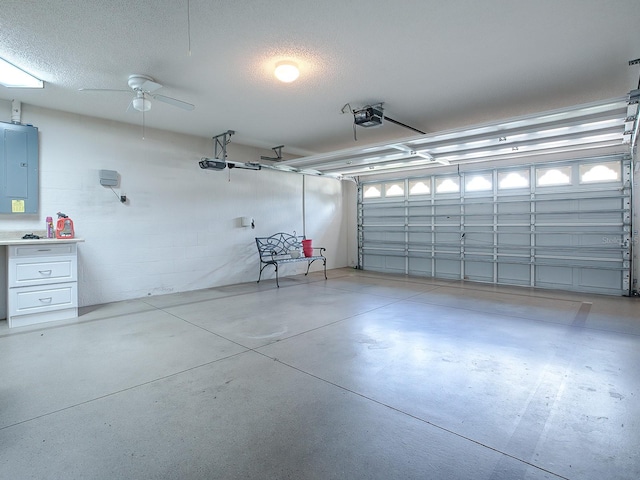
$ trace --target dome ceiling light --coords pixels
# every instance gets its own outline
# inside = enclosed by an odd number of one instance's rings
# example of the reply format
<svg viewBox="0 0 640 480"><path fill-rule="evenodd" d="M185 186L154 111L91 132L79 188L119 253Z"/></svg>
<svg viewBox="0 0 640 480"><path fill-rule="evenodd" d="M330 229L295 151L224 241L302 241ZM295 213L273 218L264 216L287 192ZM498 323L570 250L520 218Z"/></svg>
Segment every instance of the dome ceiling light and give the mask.
<svg viewBox="0 0 640 480"><path fill-rule="evenodd" d="M277 63L274 73L277 79L285 83L290 83L294 81L298 78L299 74L299 70L297 64L291 61L283 61Z"/></svg>

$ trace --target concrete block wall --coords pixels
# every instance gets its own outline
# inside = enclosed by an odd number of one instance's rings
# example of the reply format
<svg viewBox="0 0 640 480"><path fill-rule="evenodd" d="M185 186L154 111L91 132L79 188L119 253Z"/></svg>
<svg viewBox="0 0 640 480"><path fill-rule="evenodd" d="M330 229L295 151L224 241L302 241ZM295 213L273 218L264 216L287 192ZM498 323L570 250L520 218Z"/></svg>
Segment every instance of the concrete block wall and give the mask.
<svg viewBox="0 0 640 480"><path fill-rule="evenodd" d="M11 214L0 215L0 231L35 231L44 229L45 218L61 210L73 219L77 236L86 239L79 246L79 303L83 306L257 280L258 263L254 237L269 235L280 231L306 233L315 245L327 247L328 269L354 264L356 257L353 244L355 190L348 182L270 170L254 171L237 169L220 171L201 170L197 160L213 153L213 139L147 129L143 140L141 127L24 105L22 122L38 126L40 139L40 207L37 215ZM266 151L233 143L228 146L229 159L242 162L257 161ZM117 170L121 182L113 190L99 184L100 169ZM280 273L286 275L303 271L303 264L292 264ZM255 218L255 229L241 226L241 216ZM0 108L9 122L10 102L0 101ZM127 204L120 203L119 195L127 195Z"/></svg>

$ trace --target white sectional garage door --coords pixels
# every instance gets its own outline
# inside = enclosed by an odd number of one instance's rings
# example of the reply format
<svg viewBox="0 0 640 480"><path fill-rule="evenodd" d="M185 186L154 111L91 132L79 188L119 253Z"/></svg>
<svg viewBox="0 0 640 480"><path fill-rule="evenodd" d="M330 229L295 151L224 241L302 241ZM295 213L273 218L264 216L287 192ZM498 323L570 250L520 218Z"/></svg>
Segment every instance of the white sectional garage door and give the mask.
<svg viewBox="0 0 640 480"><path fill-rule="evenodd" d="M500 284L518 285L616 295L628 295L631 267L631 176L630 161L621 155L533 165L462 172L458 173L364 183L359 186L359 258L361 269L451 279L462 279Z"/></svg>

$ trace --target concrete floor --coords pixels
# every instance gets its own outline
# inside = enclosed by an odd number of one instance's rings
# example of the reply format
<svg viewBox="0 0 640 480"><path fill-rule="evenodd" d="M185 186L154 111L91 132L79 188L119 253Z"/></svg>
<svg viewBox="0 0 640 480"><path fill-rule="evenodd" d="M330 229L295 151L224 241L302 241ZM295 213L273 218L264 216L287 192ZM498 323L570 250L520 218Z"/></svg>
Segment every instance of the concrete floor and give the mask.
<svg viewBox="0 0 640 480"><path fill-rule="evenodd" d="M109 304L84 309L76 320L10 330L0 322L0 477L8 479L487 479L640 479L640 300L379 275L350 269L330 270L328 282L320 274L282 278L279 290L273 280Z"/></svg>

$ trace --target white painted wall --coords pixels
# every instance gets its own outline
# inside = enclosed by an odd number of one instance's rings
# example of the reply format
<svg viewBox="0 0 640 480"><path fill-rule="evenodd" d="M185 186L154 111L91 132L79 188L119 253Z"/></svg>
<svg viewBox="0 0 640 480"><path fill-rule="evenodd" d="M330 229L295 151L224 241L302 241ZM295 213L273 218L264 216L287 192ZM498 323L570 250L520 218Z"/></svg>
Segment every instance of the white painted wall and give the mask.
<svg viewBox="0 0 640 480"><path fill-rule="evenodd" d="M347 213L355 206L355 192L347 182L271 170L253 171L237 169L221 171L201 170L196 162L203 156L213 156L213 140L148 129L143 140L140 127L24 105L22 121L38 127L40 139L40 206L38 215L0 215L0 231L32 232L43 229L46 216L62 211L73 219L77 237L85 239L79 246L79 303L83 306L257 280L258 260L254 236L265 236L282 231L303 234L303 227L316 246L327 247L328 268L347 266L355 255L347 253L355 224ZM256 161L267 152L231 143L228 148L228 159L242 162ZM99 169L117 170L122 179L115 193L99 183ZM280 275L304 272L303 263L285 266ZM239 219L244 216L254 217L256 229L241 227ZM10 121L10 102L0 101L0 112L7 112L4 121ZM128 204L120 204L119 194L127 194ZM269 268L267 278L274 277Z"/></svg>

